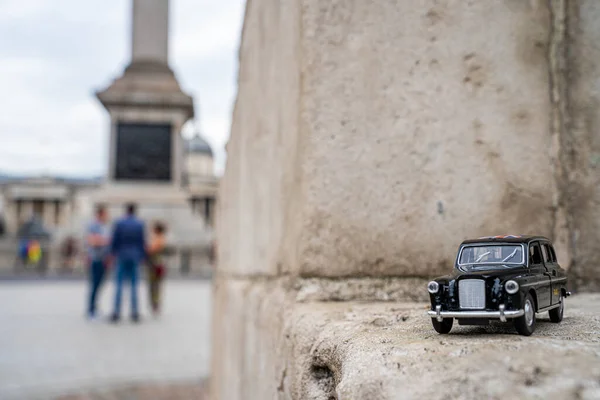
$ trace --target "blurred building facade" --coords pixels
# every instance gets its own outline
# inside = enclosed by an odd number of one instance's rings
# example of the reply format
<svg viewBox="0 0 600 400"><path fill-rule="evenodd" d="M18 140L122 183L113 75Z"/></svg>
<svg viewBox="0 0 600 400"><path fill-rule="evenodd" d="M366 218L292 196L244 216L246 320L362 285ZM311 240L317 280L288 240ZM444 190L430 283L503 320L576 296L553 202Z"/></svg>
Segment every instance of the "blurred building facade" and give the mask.
<svg viewBox="0 0 600 400"><path fill-rule="evenodd" d="M189 194L189 200L193 213L201 217L205 225L209 227L213 227L214 219L214 212L216 204L216 194L217 180L213 173L214 169L214 162L212 149L208 142L197 132L191 139L186 142L185 162L183 182Z"/></svg>
<svg viewBox="0 0 600 400"><path fill-rule="evenodd" d="M48 259L50 270L61 267L60 247L70 238L77 239L81 247L86 227L92 219L97 196L102 189L104 180L99 178L77 179L54 176L1 176L0 181L0 233L0 269L13 267L20 230L23 226L36 217L50 234L50 240L46 249L51 253ZM204 231L208 237L212 237L218 178L214 173L214 161L212 148L200 134L196 133L193 138L184 141L183 157L184 165L181 183L181 189L185 196L192 218L186 220L190 227L198 228ZM191 248L176 257L176 262L171 268L189 270L204 268L209 261L205 250L196 264L191 259L195 249ZM121 210L115 210L110 217L115 218L121 215Z"/></svg>

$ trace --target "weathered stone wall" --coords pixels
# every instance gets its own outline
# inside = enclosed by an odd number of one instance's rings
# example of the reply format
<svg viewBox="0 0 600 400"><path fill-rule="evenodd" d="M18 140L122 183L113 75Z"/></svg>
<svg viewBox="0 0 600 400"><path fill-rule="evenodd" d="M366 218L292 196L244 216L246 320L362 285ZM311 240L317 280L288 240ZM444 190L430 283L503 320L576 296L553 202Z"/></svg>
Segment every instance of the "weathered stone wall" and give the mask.
<svg viewBox="0 0 600 400"><path fill-rule="evenodd" d="M219 238L220 260L223 272L238 275L277 275L281 269L280 256L284 235L283 228L286 222L286 208L291 210L298 191L295 180L298 131L299 86L300 82L298 37L299 29L299 5L297 1L249 0L247 6L243 37L240 50L239 93L234 112L232 126L232 137L228 145L228 162L222 183L223 187L220 192L224 203L219 205L222 233Z"/></svg>
<svg viewBox="0 0 600 400"><path fill-rule="evenodd" d="M592 0L566 1L568 39L565 51L565 78L567 86L565 125L565 145L563 159L567 173L568 180L565 184L565 196L569 205L570 226L572 254L572 276L578 288L598 290L600 286L600 114L600 19L600 2Z"/></svg>
<svg viewBox="0 0 600 400"><path fill-rule="evenodd" d="M394 380L390 358L416 365L419 354L403 357L402 342L368 333L380 327L402 337L404 331L396 327L408 318L427 318L418 311L404 315L402 305L387 307L379 301L424 300L426 278L449 271L459 244L464 238L509 233L546 235L556 240L559 259L577 277L587 277L588 288L599 287L595 261L600 251L596 245L598 219L591 221L598 196L592 141L598 135L589 126L591 113L574 112L575 101L581 111L591 106L597 87L589 84L595 77L594 39L570 38L566 33L577 25L577 35L593 34L596 5L591 2L501 0L485 2L480 1L248 0L240 51L239 90L234 112L226 172L221 182L217 225L219 249L215 293L211 392L214 399L273 398L396 398L403 393L396 390L411 380ZM567 67L576 56L570 51L590 53L588 65L574 77ZM413 340L434 340L418 328ZM571 128L577 119L584 127L576 131ZM576 366L585 369L589 359Z"/></svg>
<svg viewBox="0 0 600 400"><path fill-rule="evenodd" d="M457 246L464 238L506 233L552 234L554 180L550 163L549 88L545 54L550 28L549 12L544 3L516 1L487 2L427 1L359 1L343 2L305 1L302 16L302 136L306 143L301 160L305 187L301 211L303 224L298 241L302 275L352 276L410 275L425 276L446 271L453 260Z"/></svg>

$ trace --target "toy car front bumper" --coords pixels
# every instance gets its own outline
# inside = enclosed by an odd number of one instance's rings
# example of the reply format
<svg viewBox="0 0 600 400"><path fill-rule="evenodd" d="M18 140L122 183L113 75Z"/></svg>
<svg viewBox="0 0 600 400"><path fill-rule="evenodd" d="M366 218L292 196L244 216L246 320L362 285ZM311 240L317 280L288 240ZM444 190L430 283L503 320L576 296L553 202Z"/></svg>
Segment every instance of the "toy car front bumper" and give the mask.
<svg viewBox="0 0 600 400"><path fill-rule="evenodd" d="M459 319L462 318L475 319L479 318L484 319L498 319L503 322L506 322L506 320L520 317L524 315L524 309L506 311L504 305L500 305L498 311L442 311L440 305L436 305L436 311L432 310L428 311L428 315L436 319L440 322L442 322L444 318L455 318Z"/></svg>

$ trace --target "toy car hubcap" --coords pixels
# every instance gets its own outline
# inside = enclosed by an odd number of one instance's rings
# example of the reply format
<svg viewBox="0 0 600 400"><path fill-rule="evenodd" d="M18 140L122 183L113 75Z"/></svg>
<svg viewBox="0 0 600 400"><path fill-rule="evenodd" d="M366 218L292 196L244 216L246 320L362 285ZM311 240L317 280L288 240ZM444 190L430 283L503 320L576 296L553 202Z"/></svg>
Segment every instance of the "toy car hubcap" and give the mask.
<svg viewBox="0 0 600 400"><path fill-rule="evenodd" d="M533 317L534 315L533 308L529 300L527 300L524 307L525 315L526 322L528 326L531 326L533 322Z"/></svg>

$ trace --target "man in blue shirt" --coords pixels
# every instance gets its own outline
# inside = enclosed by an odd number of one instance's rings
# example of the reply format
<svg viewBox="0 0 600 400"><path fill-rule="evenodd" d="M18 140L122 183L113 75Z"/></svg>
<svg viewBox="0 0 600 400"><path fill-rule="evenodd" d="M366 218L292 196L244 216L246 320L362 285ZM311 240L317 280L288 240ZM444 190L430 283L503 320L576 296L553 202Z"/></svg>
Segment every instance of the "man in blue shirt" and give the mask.
<svg viewBox="0 0 600 400"><path fill-rule="evenodd" d="M123 282L127 278L131 283L131 317L134 322L139 321L137 294L137 286L139 274L139 265L146 256L145 245L145 228L143 222L136 217L136 204L128 204L126 207L126 215L116 222L112 236L111 251L116 261L116 291L114 307L114 311L111 320L114 322L118 322L120 318L121 304L121 297Z"/></svg>
<svg viewBox="0 0 600 400"><path fill-rule="evenodd" d="M97 295L101 286L107 265L110 252L109 246L110 242L109 233L109 229L107 225L108 214L104 206L100 205L96 209L96 219L88 226L87 239L87 251L89 267L90 289L88 304L88 317L93 320L96 316L96 301Z"/></svg>

